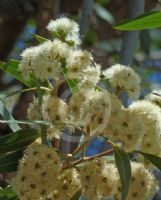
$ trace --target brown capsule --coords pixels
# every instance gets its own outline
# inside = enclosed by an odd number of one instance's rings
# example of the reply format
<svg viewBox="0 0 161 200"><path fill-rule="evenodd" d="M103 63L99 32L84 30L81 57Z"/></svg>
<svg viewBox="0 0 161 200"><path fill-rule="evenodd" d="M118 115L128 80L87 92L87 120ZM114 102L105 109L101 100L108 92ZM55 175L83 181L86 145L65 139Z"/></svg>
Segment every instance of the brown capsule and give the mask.
<svg viewBox="0 0 161 200"><path fill-rule="evenodd" d="M30 186L33 190L34 189L36 188L36 184L30 184Z"/></svg>
<svg viewBox="0 0 161 200"><path fill-rule="evenodd" d="M135 191L132 195L132 197L137 197L138 195L137 191L136 193Z"/></svg>
<svg viewBox="0 0 161 200"><path fill-rule="evenodd" d="M35 169L39 169L40 167L39 163L35 163Z"/></svg>
<svg viewBox="0 0 161 200"><path fill-rule="evenodd" d="M22 176L21 179L22 183L26 178L25 176Z"/></svg>
<svg viewBox="0 0 161 200"><path fill-rule="evenodd" d="M38 151L34 151L33 154L33 155L37 155L39 152Z"/></svg>

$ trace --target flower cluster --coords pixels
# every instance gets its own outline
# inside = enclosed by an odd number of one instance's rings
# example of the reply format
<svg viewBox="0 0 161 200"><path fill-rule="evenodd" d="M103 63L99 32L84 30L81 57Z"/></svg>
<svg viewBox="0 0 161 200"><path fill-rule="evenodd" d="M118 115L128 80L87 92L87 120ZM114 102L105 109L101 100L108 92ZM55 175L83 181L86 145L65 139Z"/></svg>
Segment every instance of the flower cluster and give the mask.
<svg viewBox="0 0 161 200"><path fill-rule="evenodd" d="M13 188L16 192L19 198L23 200L43 200L50 199L63 200L67 199L74 194L79 186L79 180L77 171L74 169L70 169L61 174L61 162L59 157L56 151L52 148L50 148L45 145L34 144L29 147L20 163L17 175L12 181Z"/></svg>
<svg viewBox="0 0 161 200"><path fill-rule="evenodd" d="M121 200L121 184L118 172L116 167L114 163L109 163L104 159L97 159L93 161L85 163L84 165L78 165L76 169L75 168L71 168L62 172L61 170L61 163L58 155L55 150L44 145L37 144L33 144L28 149L20 163L18 172L16 177L13 179L12 184L13 188L16 192L19 198L23 200L70 200L74 193L81 189L82 191L82 195L88 197L89 200L98 200L104 198L109 198L113 196L116 199ZM132 178L130 188L128 193L127 200L147 200L148 198L153 196L158 188L156 179L153 174L146 169L143 164L135 162L131 162L132 172ZM139 192L141 186L143 192Z"/></svg>
<svg viewBox="0 0 161 200"><path fill-rule="evenodd" d="M54 191L55 187L57 184L57 180L53 181L54 177L56 177L59 175L61 168L61 164L60 159L58 155L53 149L49 148L45 145L32 145L25 153L23 158L20 162L19 169L17 175L13 181L13 188L16 192L19 198L25 200L40 199L41 196L45 196L50 193Z"/></svg>
<svg viewBox="0 0 161 200"><path fill-rule="evenodd" d="M127 200L132 200L137 199L146 200L150 197L154 196L154 195L156 191L157 182L156 181L154 175L153 175L146 169L145 169L143 164L133 162L132 164L131 162L132 171L132 175L131 182L128 194L127 196ZM121 199L121 186L120 182L118 182L114 196L115 199L117 200Z"/></svg>
<svg viewBox="0 0 161 200"><path fill-rule="evenodd" d="M124 151L133 155L133 163L131 160L132 176L130 188L127 196L127 200L146 200L154 195L157 189L157 182L150 170L154 165L150 164L142 157L135 154L137 152L142 152L161 156L161 142L160 138L161 126L161 97L154 92L143 99L139 101L141 88L141 80L138 74L130 67L118 64L112 66L102 71L100 65L95 63L91 53L80 48L79 26L73 20L63 17L53 21L51 20L47 28L53 36L53 40L48 40L36 46L25 50L22 54L22 60L20 64L20 69L24 78L28 79L32 76L40 83L44 83L43 88L40 87L42 98L40 102L39 97L34 97L33 102L29 105L27 117L30 121L38 120L42 120L48 123L46 132L49 140L51 136L59 139L65 128L68 128L71 133L77 128L82 131L84 138L89 140L94 136L102 136L114 146L121 148ZM74 168L69 162L74 160L68 158L65 163L64 157L57 152L53 147L49 147L45 144L33 144L29 148L20 162L19 168L16 176L13 181L13 188L17 194L20 200L70 200L74 193L81 189L82 195L88 197L89 200L95 200L113 197L117 200L121 199L122 186L117 169L113 161L109 162L102 158L80 163ZM125 108L120 98L122 91L126 93L133 103ZM63 83L68 83L71 90L68 89L65 98L60 98L59 90ZM111 86L109 91L101 87L100 84L102 78L107 80ZM40 132L42 131L40 124L31 125ZM64 168L64 163L69 165L68 169ZM143 192L139 192L141 186Z"/></svg>

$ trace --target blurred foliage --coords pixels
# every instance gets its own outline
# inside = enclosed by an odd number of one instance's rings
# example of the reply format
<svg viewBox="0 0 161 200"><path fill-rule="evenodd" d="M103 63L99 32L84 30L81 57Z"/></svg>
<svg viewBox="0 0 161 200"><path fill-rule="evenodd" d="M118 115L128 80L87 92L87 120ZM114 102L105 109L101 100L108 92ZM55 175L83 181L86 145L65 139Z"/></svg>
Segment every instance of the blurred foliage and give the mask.
<svg viewBox="0 0 161 200"><path fill-rule="evenodd" d="M104 20L108 23L110 24L114 24L115 21L113 16L109 11L99 4L95 3L94 6L94 10L97 16Z"/></svg>
<svg viewBox="0 0 161 200"><path fill-rule="evenodd" d="M85 36L85 37L84 41L86 45L90 45L91 46L95 44L98 40L97 34L94 30L90 29Z"/></svg>
<svg viewBox="0 0 161 200"><path fill-rule="evenodd" d="M97 4L98 2L99 4L104 6L111 2L111 0L96 0Z"/></svg>

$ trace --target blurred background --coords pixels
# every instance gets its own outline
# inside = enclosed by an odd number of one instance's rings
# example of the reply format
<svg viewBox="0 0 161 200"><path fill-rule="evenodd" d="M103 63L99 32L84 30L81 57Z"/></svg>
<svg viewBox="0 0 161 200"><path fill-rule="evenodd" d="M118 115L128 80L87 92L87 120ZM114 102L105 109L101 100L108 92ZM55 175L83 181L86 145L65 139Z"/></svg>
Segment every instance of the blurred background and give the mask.
<svg viewBox="0 0 161 200"><path fill-rule="evenodd" d="M114 25L126 19L130 19L149 11L160 10L161 3L157 0L6 0L0 0L0 60L5 62L10 59L15 59L19 60L21 52L27 47L37 45L38 43L34 38L34 33L44 37L49 38L51 37L49 33L45 28L51 19L55 19L61 16L66 16L75 20L80 24L80 30L82 42L82 47L91 51L95 59L103 68L107 68L113 64L118 63L130 65L132 67L142 75L142 97L144 95L153 89L161 89L161 29L152 29L140 31L133 31L127 32L114 29ZM32 100L33 96L32 92L22 94L9 97L5 102L7 109L12 112L13 116L17 119L25 119L28 105ZM26 87L15 80L9 74L0 71L0 92L12 91L24 88ZM87 155L92 155L104 151L107 147L105 141L102 139L94 139L87 150ZM10 131L7 125L0 125L0 135L5 135Z"/></svg>

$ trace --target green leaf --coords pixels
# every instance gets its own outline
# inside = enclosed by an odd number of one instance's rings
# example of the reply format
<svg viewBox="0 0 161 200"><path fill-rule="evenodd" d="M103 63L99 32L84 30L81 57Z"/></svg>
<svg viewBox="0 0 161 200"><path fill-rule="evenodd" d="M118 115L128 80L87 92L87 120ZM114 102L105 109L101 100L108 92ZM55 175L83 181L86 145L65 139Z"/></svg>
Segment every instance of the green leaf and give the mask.
<svg viewBox="0 0 161 200"><path fill-rule="evenodd" d="M16 160L12 162L7 164L3 165L0 166L0 173L6 173L13 172L17 171L18 165L18 160L17 162ZM22 156L21 154L20 159ZM17 159L19 158L18 156Z"/></svg>
<svg viewBox="0 0 161 200"><path fill-rule="evenodd" d="M97 3L102 5L106 5L110 3L112 1L110 0L96 0Z"/></svg>
<svg viewBox="0 0 161 200"><path fill-rule="evenodd" d="M29 125L33 125L37 124L42 125L48 125L46 126L55 124L57 125L61 125L60 124L62 125L64 123L53 123L41 120L28 121L24 120L26 121L22 120L0 120L0 123L8 124L13 123L24 124Z"/></svg>
<svg viewBox="0 0 161 200"><path fill-rule="evenodd" d="M18 90L7 92L0 92L0 100L3 101L7 98L12 96L20 94L33 90L35 90L35 87L31 88L25 89L20 90Z"/></svg>
<svg viewBox="0 0 161 200"><path fill-rule="evenodd" d="M33 33L31 33L36 40L41 43L43 43L47 41L49 41L49 40L43 37Z"/></svg>
<svg viewBox="0 0 161 200"><path fill-rule="evenodd" d="M128 192L131 180L131 168L129 156L127 153L120 149L116 147L114 147L114 152L115 160L118 171L120 175L120 177L122 188L122 200L126 200L126 199Z"/></svg>
<svg viewBox="0 0 161 200"><path fill-rule="evenodd" d="M127 20L118 24L114 26L115 29L124 30L132 31L135 30L140 30L156 28L161 27L161 11L153 11L155 12L150 12L143 15L141 15L137 17L132 20Z"/></svg>
<svg viewBox="0 0 161 200"><path fill-rule="evenodd" d="M10 184L9 186L5 187L5 188L0 190L0 199L3 200L3 199L6 200L11 200L12 198L12 200L16 198L17 196L15 192L14 193Z"/></svg>
<svg viewBox="0 0 161 200"><path fill-rule="evenodd" d="M3 118L5 120L14 120L14 119L10 113L7 109L2 101L0 101L0 114ZM17 123L10 123L9 126L10 127L12 131L17 131L21 129Z"/></svg>
<svg viewBox="0 0 161 200"><path fill-rule="evenodd" d="M0 156L0 166L2 166L3 164L3 166L13 163L11 162L15 162L19 159L16 158L21 158L23 154L23 152L25 148L21 149L20 149L16 151L10 153L6 153L6 154Z"/></svg>
<svg viewBox="0 0 161 200"><path fill-rule="evenodd" d="M24 84L29 87L34 87L35 85L35 81L32 77L30 80L25 80L22 75L20 71L19 72L19 67L20 61L14 60L10 60L10 61L6 63L0 62L0 69L4 71L9 73L10 74L16 79L23 83Z"/></svg>
<svg viewBox="0 0 161 200"><path fill-rule="evenodd" d="M25 148L18 150L17 151L2 155L1 157L0 155L0 173L13 172L17 170L18 165L19 161L22 157L23 156L23 152Z"/></svg>
<svg viewBox="0 0 161 200"><path fill-rule="evenodd" d="M0 153L5 153L13 151L27 146L33 142L33 141L39 137L39 135L35 129L27 129L25 130L20 130L16 132L10 134L2 137L0 137Z"/></svg>
<svg viewBox="0 0 161 200"><path fill-rule="evenodd" d="M72 79L67 79L69 80L66 80L68 85L70 89L72 94L76 93L79 89L78 86L77 82L76 81Z"/></svg>
<svg viewBox="0 0 161 200"><path fill-rule="evenodd" d="M82 190L78 190L73 196L71 199L72 200L79 200L82 194Z"/></svg>
<svg viewBox="0 0 161 200"><path fill-rule="evenodd" d="M16 90L18 91L6 92L0 92L0 100L4 100L4 99L14 95L16 95L22 92L20 91L22 90Z"/></svg>
<svg viewBox="0 0 161 200"><path fill-rule="evenodd" d="M112 24L114 23L114 19L112 15L109 11L99 4L97 3L95 3L94 6L94 10L95 12L98 16L99 17L109 23Z"/></svg>
<svg viewBox="0 0 161 200"><path fill-rule="evenodd" d="M137 152L141 154L154 165L161 171L161 158L152 154L145 153L141 152Z"/></svg>

